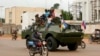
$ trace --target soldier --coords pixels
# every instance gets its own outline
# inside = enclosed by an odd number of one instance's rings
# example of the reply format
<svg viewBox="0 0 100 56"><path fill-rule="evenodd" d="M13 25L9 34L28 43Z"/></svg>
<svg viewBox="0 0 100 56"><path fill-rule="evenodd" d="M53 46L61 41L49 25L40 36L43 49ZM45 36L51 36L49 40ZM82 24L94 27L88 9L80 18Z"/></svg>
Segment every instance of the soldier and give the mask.
<svg viewBox="0 0 100 56"><path fill-rule="evenodd" d="M52 23L52 16L50 14L48 17L46 26L45 30L48 31L49 28Z"/></svg>

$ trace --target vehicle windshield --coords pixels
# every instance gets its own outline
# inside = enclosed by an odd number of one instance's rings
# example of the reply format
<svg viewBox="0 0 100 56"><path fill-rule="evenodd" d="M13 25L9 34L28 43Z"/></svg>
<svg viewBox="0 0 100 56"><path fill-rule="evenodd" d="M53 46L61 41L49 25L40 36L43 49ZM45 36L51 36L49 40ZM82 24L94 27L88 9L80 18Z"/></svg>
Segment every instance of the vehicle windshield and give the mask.
<svg viewBox="0 0 100 56"><path fill-rule="evenodd" d="M68 27L67 28L62 31L64 32L76 32L83 31L81 29L81 25L68 25Z"/></svg>

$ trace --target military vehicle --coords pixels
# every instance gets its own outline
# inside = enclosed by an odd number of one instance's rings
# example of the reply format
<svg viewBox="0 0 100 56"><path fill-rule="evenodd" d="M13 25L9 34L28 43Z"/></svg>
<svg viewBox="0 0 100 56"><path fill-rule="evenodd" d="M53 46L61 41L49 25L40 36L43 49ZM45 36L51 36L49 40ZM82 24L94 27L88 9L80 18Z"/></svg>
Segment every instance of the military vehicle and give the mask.
<svg viewBox="0 0 100 56"><path fill-rule="evenodd" d="M59 26L62 25L58 23L56 24L57 21L54 21L56 22L51 25L50 26L48 30L46 32L45 27L41 27L40 26L39 31L42 32L42 36L47 42L47 44L48 50L52 51L56 50L59 46L63 46L61 47L67 46L69 50L73 51L77 50L78 46L81 42L83 38L83 34L84 35L81 29L81 25L78 23L73 23L74 21L71 23L66 22L68 23L68 26L65 30L64 28L64 32L61 31L61 27ZM22 38L26 38L31 36L32 31L32 27L35 27L33 26L31 27L27 28L29 29L23 31L22 34ZM26 42L27 44L27 41Z"/></svg>

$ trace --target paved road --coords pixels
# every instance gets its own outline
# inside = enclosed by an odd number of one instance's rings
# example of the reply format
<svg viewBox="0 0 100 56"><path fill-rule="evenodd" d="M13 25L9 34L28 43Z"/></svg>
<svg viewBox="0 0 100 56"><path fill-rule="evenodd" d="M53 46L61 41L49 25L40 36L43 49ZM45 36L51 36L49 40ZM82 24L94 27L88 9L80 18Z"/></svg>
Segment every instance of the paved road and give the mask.
<svg viewBox="0 0 100 56"><path fill-rule="evenodd" d="M13 41L10 39L0 39L0 56L29 56L28 51L25 46L25 40L19 40L21 39L14 41ZM70 51L65 47L61 48L63 47L59 47L59 49L57 51L53 52L49 52L49 56L100 56L100 44L92 43L94 44L88 44L87 42L87 46L86 49L82 49L79 47L77 51Z"/></svg>

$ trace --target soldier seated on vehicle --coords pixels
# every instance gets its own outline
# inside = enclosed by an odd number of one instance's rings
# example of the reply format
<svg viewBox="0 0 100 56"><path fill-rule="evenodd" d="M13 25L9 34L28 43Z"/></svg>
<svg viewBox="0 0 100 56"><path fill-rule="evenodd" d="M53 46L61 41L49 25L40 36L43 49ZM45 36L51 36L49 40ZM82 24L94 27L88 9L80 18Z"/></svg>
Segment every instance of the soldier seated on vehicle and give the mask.
<svg viewBox="0 0 100 56"><path fill-rule="evenodd" d="M64 31L68 28L68 24L67 24L62 16L63 15L60 15L61 19L59 20L61 21L60 30L62 32L66 32Z"/></svg>

